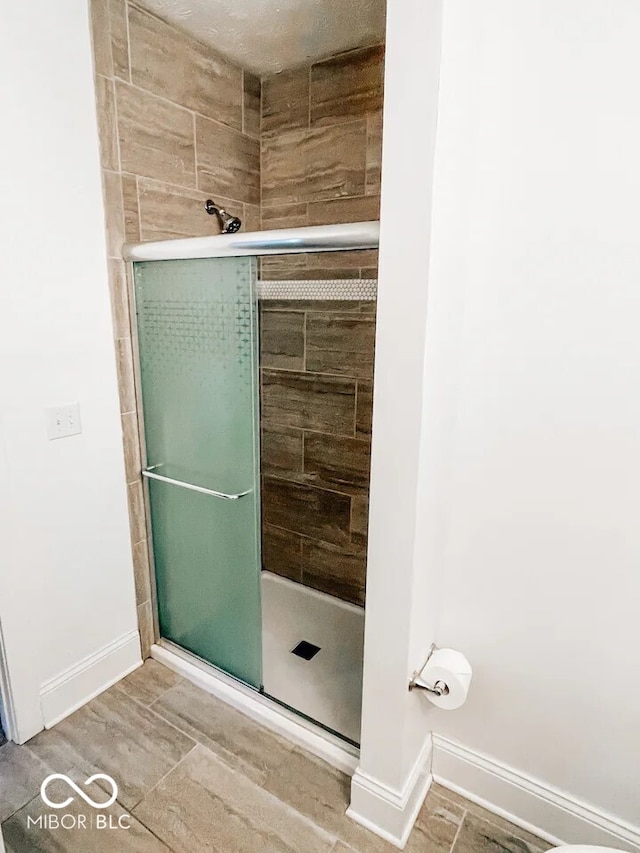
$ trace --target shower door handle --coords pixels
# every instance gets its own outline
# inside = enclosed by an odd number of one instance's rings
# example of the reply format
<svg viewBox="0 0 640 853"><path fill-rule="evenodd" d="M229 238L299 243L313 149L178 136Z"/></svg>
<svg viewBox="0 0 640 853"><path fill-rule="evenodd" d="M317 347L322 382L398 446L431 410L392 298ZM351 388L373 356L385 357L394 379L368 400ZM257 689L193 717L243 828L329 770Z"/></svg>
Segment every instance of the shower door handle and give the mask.
<svg viewBox="0 0 640 853"><path fill-rule="evenodd" d="M141 472L143 477L160 481L186 489L222 499L234 501L252 493L253 489L237 493L227 493L214 490L161 475L150 469L146 469Z"/></svg>

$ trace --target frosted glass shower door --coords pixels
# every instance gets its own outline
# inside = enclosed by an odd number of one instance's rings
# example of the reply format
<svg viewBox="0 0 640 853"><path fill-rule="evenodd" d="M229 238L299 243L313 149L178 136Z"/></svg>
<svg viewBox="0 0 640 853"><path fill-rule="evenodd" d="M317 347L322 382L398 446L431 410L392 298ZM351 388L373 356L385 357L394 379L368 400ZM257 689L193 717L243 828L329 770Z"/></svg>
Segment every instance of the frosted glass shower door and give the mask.
<svg viewBox="0 0 640 853"><path fill-rule="evenodd" d="M261 651L257 347L255 260L251 258L218 258L134 263L135 299L150 508L160 633L164 637L255 687L261 687Z"/></svg>

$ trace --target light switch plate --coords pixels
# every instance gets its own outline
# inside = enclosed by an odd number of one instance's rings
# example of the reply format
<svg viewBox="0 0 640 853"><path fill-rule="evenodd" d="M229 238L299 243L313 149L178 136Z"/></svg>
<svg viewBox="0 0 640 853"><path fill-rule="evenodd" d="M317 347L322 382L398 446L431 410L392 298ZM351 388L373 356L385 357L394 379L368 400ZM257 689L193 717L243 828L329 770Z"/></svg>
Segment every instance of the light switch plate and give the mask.
<svg viewBox="0 0 640 853"><path fill-rule="evenodd" d="M53 440L78 434L82 432L80 418L79 403L74 403L46 408L45 411L47 430L47 436L49 440Z"/></svg>

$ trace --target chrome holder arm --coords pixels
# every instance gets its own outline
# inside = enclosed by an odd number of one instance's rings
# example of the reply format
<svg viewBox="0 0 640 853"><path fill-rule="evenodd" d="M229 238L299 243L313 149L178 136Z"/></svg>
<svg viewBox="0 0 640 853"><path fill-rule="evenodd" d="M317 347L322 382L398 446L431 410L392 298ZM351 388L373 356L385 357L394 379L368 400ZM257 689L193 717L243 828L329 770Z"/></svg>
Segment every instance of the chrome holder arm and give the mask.
<svg viewBox="0 0 640 853"><path fill-rule="evenodd" d="M226 493L214 490L161 475L156 473L151 469L146 469L141 472L143 477L160 481L186 489L225 500L235 501L252 493L252 489L237 493Z"/></svg>
<svg viewBox="0 0 640 853"><path fill-rule="evenodd" d="M418 683L418 679L426 666L433 653L438 647L433 643L430 648L427 658L421 669L413 674L408 687L409 691L416 689L425 691L433 694L437 696L443 696L448 695L449 691L448 685L444 682L440 680L436 681L432 687L422 683Z"/></svg>
<svg viewBox="0 0 640 853"><path fill-rule="evenodd" d="M409 691L416 689L425 691L433 694L437 696L441 696L448 695L449 691L448 685L442 681L436 681L433 687L426 685L420 684L415 681L417 674L416 675L409 685Z"/></svg>

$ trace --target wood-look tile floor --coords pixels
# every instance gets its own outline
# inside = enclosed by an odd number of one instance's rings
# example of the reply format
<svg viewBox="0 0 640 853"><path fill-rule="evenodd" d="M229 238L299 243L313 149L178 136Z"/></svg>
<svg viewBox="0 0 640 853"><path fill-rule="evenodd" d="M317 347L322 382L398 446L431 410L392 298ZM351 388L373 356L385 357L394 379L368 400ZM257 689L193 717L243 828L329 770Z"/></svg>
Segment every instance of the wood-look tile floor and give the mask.
<svg viewBox="0 0 640 853"><path fill-rule="evenodd" d="M8 742L0 748L0 817L7 853L95 853L150 853L155 850L188 853L392 853L397 849L345 817L349 792L349 777L267 730L152 660L49 731L42 732L22 747ZM549 845L434 784L406 848L409 853L539 853ZM67 774L80 787L94 772L112 775L119 787L118 799L111 807L99 813L77 797L62 812L49 808L40 797L41 782L51 773ZM63 781L47 789L49 798L61 803L73 792ZM51 828L38 818L65 814L67 827ZM102 815L104 827L96 826L96 814ZM102 793L94 788L97 782L90 794L97 801Z"/></svg>

